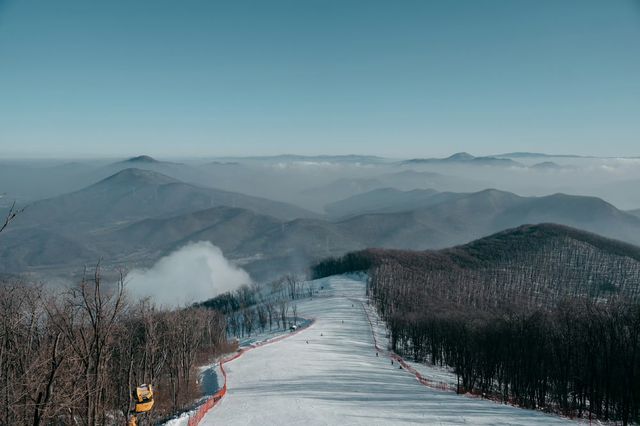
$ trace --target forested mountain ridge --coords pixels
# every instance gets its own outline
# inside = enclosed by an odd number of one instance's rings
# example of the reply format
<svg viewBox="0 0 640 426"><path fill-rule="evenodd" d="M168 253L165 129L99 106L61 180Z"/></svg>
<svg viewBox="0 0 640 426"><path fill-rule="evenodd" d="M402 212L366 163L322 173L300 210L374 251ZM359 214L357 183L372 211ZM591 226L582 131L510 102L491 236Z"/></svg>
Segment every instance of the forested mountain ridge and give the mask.
<svg viewBox="0 0 640 426"><path fill-rule="evenodd" d="M444 250L410 251L402 250L370 249L349 254L341 259L322 262L312 268L315 275L323 275L335 267L349 270L351 264L357 264L359 269L370 269L374 274L403 276L402 282L420 283L423 293L429 289L444 297L465 297L470 300L478 297L477 303L483 300L493 306L513 298L536 306L557 302L566 297L586 296L600 298L623 297L630 301L640 298L640 247L569 227L555 224L522 225L469 243Z"/></svg>
<svg viewBox="0 0 640 426"><path fill-rule="evenodd" d="M528 407L555 411L570 416L620 421L624 424L640 420L640 356L640 248L583 231L553 224L519 226L464 245L442 250L417 252L374 249L351 253L341 258L325 260L311 268L316 277L355 271L367 271L369 275L368 292L370 300L390 328L392 349L419 362L450 366L458 376L458 392L473 392Z"/></svg>

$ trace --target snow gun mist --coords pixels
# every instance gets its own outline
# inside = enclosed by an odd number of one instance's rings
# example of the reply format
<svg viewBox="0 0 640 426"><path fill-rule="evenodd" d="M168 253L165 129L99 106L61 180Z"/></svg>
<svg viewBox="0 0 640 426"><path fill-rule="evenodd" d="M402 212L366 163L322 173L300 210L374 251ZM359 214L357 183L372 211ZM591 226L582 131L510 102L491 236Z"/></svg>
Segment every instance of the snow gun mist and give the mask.
<svg viewBox="0 0 640 426"><path fill-rule="evenodd" d="M150 269L135 269L128 273L126 277L127 287L132 294L138 297L149 297L158 304L165 306L179 306L205 300L235 289L245 284L251 283L251 279L247 272L231 263L223 254L219 248L209 242L202 241L188 244L157 261Z"/></svg>

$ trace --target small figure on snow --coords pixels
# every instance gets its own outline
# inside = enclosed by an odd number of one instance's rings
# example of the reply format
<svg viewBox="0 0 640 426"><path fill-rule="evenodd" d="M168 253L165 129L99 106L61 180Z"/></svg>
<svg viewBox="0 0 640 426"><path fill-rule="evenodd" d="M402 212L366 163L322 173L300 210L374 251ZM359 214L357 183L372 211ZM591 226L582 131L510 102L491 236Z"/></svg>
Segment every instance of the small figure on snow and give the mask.
<svg viewBox="0 0 640 426"><path fill-rule="evenodd" d="M323 333L321 333L321 338L323 335Z"/></svg>
<svg viewBox="0 0 640 426"><path fill-rule="evenodd" d="M391 360L391 365L393 365L393 360Z"/></svg>
<svg viewBox="0 0 640 426"><path fill-rule="evenodd" d="M307 345L309 343L307 339L306 342Z"/></svg>
<svg viewBox="0 0 640 426"><path fill-rule="evenodd" d="M380 356L379 355L377 351L376 353L376 357Z"/></svg>

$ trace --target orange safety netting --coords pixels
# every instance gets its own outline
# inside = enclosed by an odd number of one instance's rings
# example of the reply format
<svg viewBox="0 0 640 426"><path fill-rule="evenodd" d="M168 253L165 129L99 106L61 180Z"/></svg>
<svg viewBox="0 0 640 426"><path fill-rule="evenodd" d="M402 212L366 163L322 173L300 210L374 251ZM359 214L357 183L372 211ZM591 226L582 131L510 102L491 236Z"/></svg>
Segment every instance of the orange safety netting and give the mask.
<svg viewBox="0 0 640 426"><path fill-rule="evenodd" d="M227 377L226 372L224 369L224 363L232 361L238 358L248 351L260 347L283 340L304 330L313 324L314 320L311 320L308 325L288 334L283 335L267 341L256 343L247 348L240 350L233 355L222 359L220 362L220 367L224 380L224 385L219 391L214 394L193 413L189 415L188 426L197 426L204 417L227 393Z"/></svg>
<svg viewBox="0 0 640 426"><path fill-rule="evenodd" d="M436 381L428 379L423 376L414 368L408 364L406 362L403 358L393 352L389 353L389 357L397 362L406 370L413 374L420 383L425 386L447 391L456 390L454 386L446 382ZM371 329L375 348L377 352L383 352L378 345L373 325L368 312L363 302L360 302L365 313Z"/></svg>

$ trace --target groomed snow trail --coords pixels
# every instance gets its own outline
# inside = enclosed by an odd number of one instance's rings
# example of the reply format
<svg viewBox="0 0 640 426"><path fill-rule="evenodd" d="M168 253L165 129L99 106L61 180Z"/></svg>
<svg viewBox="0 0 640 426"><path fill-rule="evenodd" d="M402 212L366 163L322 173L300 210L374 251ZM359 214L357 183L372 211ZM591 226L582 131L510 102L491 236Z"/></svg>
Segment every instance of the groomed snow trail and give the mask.
<svg viewBox="0 0 640 426"><path fill-rule="evenodd" d="M305 331L279 342L249 351L239 358L224 365L228 375L228 393L206 416L200 425L392 425L396 424L449 425L543 425L575 423L562 418L432 389L423 386L410 374L394 365L382 353L376 357L371 330L362 306L350 299L364 300L364 282L343 277L332 277L321 281L316 287L324 286L320 296L298 303L299 316L316 319L315 324Z"/></svg>

